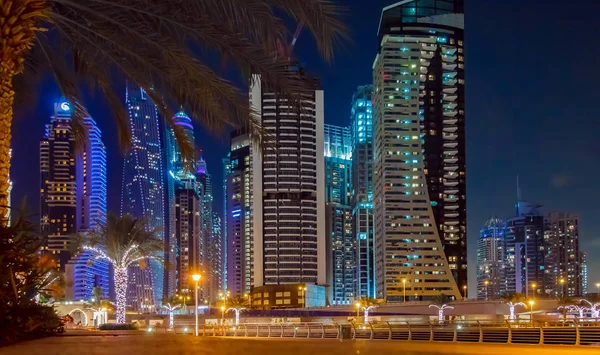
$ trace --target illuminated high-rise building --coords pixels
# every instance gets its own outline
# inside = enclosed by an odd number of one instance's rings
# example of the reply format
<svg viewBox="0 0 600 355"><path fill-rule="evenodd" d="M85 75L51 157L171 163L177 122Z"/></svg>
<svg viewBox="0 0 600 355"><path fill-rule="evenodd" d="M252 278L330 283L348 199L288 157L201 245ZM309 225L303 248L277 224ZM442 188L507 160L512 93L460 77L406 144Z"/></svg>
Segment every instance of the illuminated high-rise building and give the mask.
<svg viewBox="0 0 600 355"><path fill-rule="evenodd" d="M226 162L225 189L224 200L226 205L225 214L227 262L227 289L232 296L241 296L250 292L253 284L253 267L252 198L253 194L252 183L252 177L251 144L249 134L239 131L231 133L230 151Z"/></svg>
<svg viewBox="0 0 600 355"><path fill-rule="evenodd" d="M65 272L66 287L65 292L68 299L87 300L93 297L92 288L101 287L104 297L108 297L110 292L109 267L106 262L95 259L90 253L82 252L72 255L73 235L95 229L106 221L106 151L101 138L101 133L93 119L89 117L82 118L88 139L82 149L75 149L75 138L71 119L72 109L70 103L64 100L55 104L55 111L50 123L46 125L45 134L40 146L41 180L41 233L48 237L48 243L43 248L43 252L51 253L55 258L59 270Z"/></svg>
<svg viewBox="0 0 600 355"><path fill-rule="evenodd" d="M165 236L166 214L165 168L163 139L165 132L156 106L148 96L145 91L134 83L128 81L126 88L126 105L129 117L129 127L132 141L132 145L124 160L123 169L121 211L121 215L129 214L137 218L146 218L149 228L158 228L158 238L164 240ZM159 261L150 260L147 267L143 269L137 266L130 267L128 280L127 303L135 309L146 309L151 310L159 306L163 296L164 268Z"/></svg>
<svg viewBox="0 0 600 355"><path fill-rule="evenodd" d="M358 87L352 98L351 117L352 157L352 228L355 241L356 298L369 297L375 298L375 276L374 243L373 188L373 152L372 85Z"/></svg>
<svg viewBox="0 0 600 355"><path fill-rule="evenodd" d="M350 304L355 298L355 244L352 232L352 209L351 205L352 181L352 148L350 128L324 124L325 185L327 253L327 279L329 299L332 304Z"/></svg>
<svg viewBox="0 0 600 355"><path fill-rule="evenodd" d="M546 247L545 263L547 272L549 276L546 286L547 292L550 296L561 296L563 290L567 296L571 297L584 295L587 281L584 282L584 277L583 266L585 263L582 259L582 253L580 250L579 227L579 215L571 213L559 212L554 211L547 213L545 220L545 227L544 236ZM564 282L560 282L561 278Z"/></svg>
<svg viewBox="0 0 600 355"><path fill-rule="evenodd" d="M188 294L193 296L194 289L191 275L197 272L201 272L201 252L205 247L202 238L201 208L202 207L195 179L184 179L178 181L175 191L175 240L173 247L175 250L175 291L180 294Z"/></svg>
<svg viewBox="0 0 600 355"><path fill-rule="evenodd" d="M383 8L378 31L379 49L373 65L373 132L374 136L373 151L374 163L373 172L375 223L376 297L396 301L402 300L404 291L412 299L430 298L440 294L461 298L459 287L467 286L466 183L465 150L464 60L464 20L462 0L444 0L428 1L404 0Z"/></svg>
<svg viewBox="0 0 600 355"><path fill-rule="evenodd" d="M252 149L253 179L253 229L254 263L253 287L265 286L275 290L277 285L301 284L308 283L326 285L326 247L325 224L322 218L325 214L323 126L324 122L323 91L319 89L316 81L308 76L300 66L290 65L288 79L302 83L311 89L297 95L302 97L294 102L265 86L259 75L253 75L250 88L250 105L258 113L260 122L264 130L272 137L272 141L264 142L262 149Z"/></svg>
<svg viewBox="0 0 600 355"><path fill-rule="evenodd" d="M516 204L516 216L506 220L504 235L505 261L505 293L520 293L526 296L532 295L534 290L538 292L546 292L547 278L545 258L544 217L540 212L541 205L524 201L519 198Z"/></svg>
<svg viewBox="0 0 600 355"><path fill-rule="evenodd" d="M504 241L505 223L499 217L492 217L485 222L480 232L479 238L477 242L477 299L490 299L499 298L505 291L505 248Z"/></svg>

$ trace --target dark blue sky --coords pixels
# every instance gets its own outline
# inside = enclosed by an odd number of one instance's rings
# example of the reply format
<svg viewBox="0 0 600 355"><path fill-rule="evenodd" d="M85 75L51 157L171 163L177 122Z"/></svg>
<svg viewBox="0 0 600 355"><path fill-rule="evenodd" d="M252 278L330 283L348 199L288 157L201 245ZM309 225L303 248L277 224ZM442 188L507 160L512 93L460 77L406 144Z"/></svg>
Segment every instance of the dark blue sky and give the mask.
<svg viewBox="0 0 600 355"><path fill-rule="evenodd" d="M544 204L544 211L561 210L581 213L581 249L590 252L590 292L600 280L600 220L598 177L600 173L600 144L597 138L600 127L597 105L600 100L600 70L598 64L600 53L598 43L600 3L587 0L572 0L567 2L558 0L466 0L466 41L468 223L470 278L474 282L475 270L475 247L479 228L490 215L512 216L516 197L516 175L520 176L523 198ZM356 86L372 83L371 68L377 48L376 32L382 8L395 2L390 0L339 0L350 7L348 23L352 31L352 42L339 50L333 63L324 63L318 55L308 31L302 33L294 51L310 71L320 77L325 93L325 121L332 124L349 125L350 99ZM39 85L39 99L26 110L17 111L13 141L13 158L14 202L28 195L30 213L39 211L39 140L52 112L52 105L59 95L54 85L47 79ZM122 159L117 146L114 126L102 97L93 97L89 102L89 110L103 131L109 159L109 209L119 211ZM209 171L214 175L215 210L222 211L221 162L227 151L228 136L214 137L197 130L197 142L207 161Z"/></svg>

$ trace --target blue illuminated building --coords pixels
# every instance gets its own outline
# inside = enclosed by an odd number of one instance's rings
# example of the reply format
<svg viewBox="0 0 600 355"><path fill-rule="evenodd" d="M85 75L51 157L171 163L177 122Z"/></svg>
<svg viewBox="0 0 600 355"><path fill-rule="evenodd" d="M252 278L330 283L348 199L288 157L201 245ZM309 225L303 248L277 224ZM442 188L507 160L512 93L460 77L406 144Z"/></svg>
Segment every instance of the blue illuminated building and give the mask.
<svg viewBox="0 0 600 355"><path fill-rule="evenodd" d="M358 87L352 98L351 109L352 162L352 234L355 240L355 256L356 298L367 297L375 297L374 264L374 230L373 207L372 201L373 197L373 182L372 178L373 172L373 140L372 85Z"/></svg>
<svg viewBox="0 0 600 355"><path fill-rule="evenodd" d="M108 298L110 293L109 267L107 263L96 259L89 253L79 253L73 256L69 252L69 243L73 242L72 235L78 232L83 233L96 228L106 220L106 150L101 138L101 133L92 117L82 118L88 139L83 148L77 151L74 144L75 140L71 119L72 109L70 104L64 99L55 104L55 112L50 124L46 126L45 134L40 145L41 179L41 219L42 233L48 237L48 244L42 248L42 252L50 253L56 258L58 269L65 272L66 298L72 300L90 300L93 296L93 287L102 288L103 297Z"/></svg>
<svg viewBox="0 0 600 355"><path fill-rule="evenodd" d="M121 215L129 214L135 217L147 219L148 228L158 228L158 237L164 240L166 227L165 193L165 176L166 176L163 145L164 133L157 108L143 89L129 81L126 88L126 104L128 112L132 145L124 160L122 186ZM137 310L144 309L151 310L159 305L163 296L164 268L160 262L150 260L148 268L130 267L129 274L127 296L127 303Z"/></svg>

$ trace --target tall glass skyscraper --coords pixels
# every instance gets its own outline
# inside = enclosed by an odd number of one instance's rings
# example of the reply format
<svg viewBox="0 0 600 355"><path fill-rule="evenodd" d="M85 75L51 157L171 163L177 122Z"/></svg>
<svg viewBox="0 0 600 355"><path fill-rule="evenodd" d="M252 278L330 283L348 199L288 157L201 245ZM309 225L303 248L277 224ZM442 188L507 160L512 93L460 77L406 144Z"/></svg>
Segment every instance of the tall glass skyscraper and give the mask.
<svg viewBox="0 0 600 355"><path fill-rule="evenodd" d="M374 243L373 186L373 129L372 96L373 89L372 84L358 87L352 98L351 117L352 152L352 216L352 232L356 242L355 246L356 280L356 298L369 297L375 298L375 276Z"/></svg>
<svg viewBox="0 0 600 355"><path fill-rule="evenodd" d="M103 294L108 299L110 292L109 267L106 262L97 260L89 253L81 252L75 255L69 253L69 245L72 241L71 236L77 232L85 232L96 228L106 220L106 150L101 138L101 133L93 119L89 117L82 119L88 138L83 149L77 150L74 145L74 136L71 118L72 110L69 102L62 100L55 104L55 112L50 124L46 126L45 134L40 146L41 178L41 217L42 233L48 237L49 241L42 251L54 254L59 269L65 272L67 298L73 300L89 300L93 295L92 288L101 287Z"/></svg>
<svg viewBox="0 0 600 355"><path fill-rule="evenodd" d="M325 187L326 219L327 253L327 274L329 289L329 300L334 304L351 304L355 297L355 244L352 232L352 209L351 205L352 189L352 148L350 128L324 124Z"/></svg>
<svg viewBox="0 0 600 355"><path fill-rule="evenodd" d="M381 17L378 33L380 47L373 65L374 185L376 282L376 296L392 300L402 300L405 283L407 296L418 299L429 298L442 294L461 298L459 287L467 285L466 187L465 148L464 63L463 42L464 30L463 0L405 0L384 8Z"/></svg>
<svg viewBox="0 0 600 355"><path fill-rule="evenodd" d="M165 168L162 126L157 108L143 89L129 81L126 88L126 104L129 116L129 126L133 145L124 160L122 186L121 215L129 214L139 218L147 218L148 228L159 228L158 237L164 240L165 234L165 199ZM136 309L153 309L159 305L163 296L164 268L158 261L150 260L147 267L143 269L136 266L130 268L127 296L127 303Z"/></svg>

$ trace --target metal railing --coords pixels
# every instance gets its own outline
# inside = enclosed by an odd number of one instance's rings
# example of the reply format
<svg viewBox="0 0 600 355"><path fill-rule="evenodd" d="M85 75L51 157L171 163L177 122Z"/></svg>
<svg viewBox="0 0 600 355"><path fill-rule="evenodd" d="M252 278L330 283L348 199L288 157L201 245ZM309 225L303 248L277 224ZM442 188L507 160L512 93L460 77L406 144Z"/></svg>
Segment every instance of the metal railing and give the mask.
<svg viewBox="0 0 600 355"><path fill-rule="evenodd" d="M198 336L217 336L240 337L269 338L303 338L326 339L337 339L341 337L340 331L341 329L337 323L313 323L261 324L247 323L249 324L231 325L199 325ZM171 330L174 334L194 334L194 327L177 327Z"/></svg>
<svg viewBox="0 0 600 355"><path fill-rule="evenodd" d="M575 321L561 322L483 322L477 321L473 322L463 321L448 323L373 322L365 324L358 324L352 323L351 339L423 341L470 342L489 343L567 345L585 345L600 344L600 319L582 322Z"/></svg>

